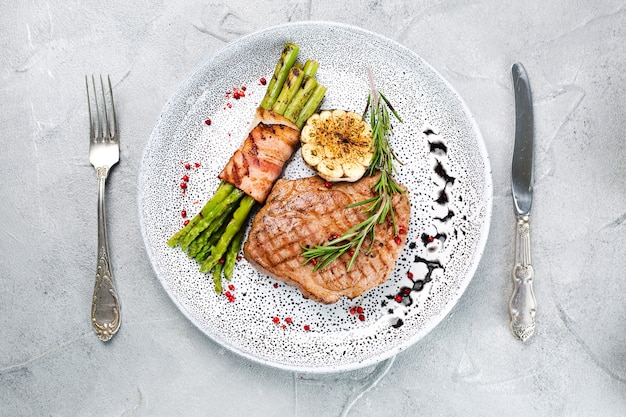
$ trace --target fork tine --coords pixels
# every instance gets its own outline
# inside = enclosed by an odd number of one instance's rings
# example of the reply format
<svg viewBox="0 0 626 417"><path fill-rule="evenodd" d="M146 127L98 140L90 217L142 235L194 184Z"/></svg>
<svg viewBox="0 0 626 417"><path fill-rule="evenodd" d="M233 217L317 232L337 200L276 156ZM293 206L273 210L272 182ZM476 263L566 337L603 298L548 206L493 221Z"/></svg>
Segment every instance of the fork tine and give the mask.
<svg viewBox="0 0 626 417"><path fill-rule="evenodd" d="M106 142L111 140L111 132L110 128L109 117L107 109L107 102L105 94L105 89L101 73L100 75L100 83L102 98L102 105L104 122L103 131L103 138Z"/></svg>
<svg viewBox="0 0 626 417"><path fill-rule="evenodd" d="M95 142L102 142L103 138L102 122L101 119L99 107L97 90L95 82L95 78L92 74L92 82L94 97L95 106L96 120L96 129Z"/></svg>
<svg viewBox="0 0 626 417"><path fill-rule="evenodd" d="M93 122L91 104L91 100L89 92L89 84L87 75L85 75L85 79L88 105L89 119L90 140L95 142L95 137L94 126Z"/></svg>
<svg viewBox="0 0 626 417"><path fill-rule="evenodd" d="M113 135L112 140L116 142L120 141L119 140L119 136L118 127L115 108L113 96L113 91L111 83L110 75L107 76L108 79L109 93L112 112L113 126Z"/></svg>

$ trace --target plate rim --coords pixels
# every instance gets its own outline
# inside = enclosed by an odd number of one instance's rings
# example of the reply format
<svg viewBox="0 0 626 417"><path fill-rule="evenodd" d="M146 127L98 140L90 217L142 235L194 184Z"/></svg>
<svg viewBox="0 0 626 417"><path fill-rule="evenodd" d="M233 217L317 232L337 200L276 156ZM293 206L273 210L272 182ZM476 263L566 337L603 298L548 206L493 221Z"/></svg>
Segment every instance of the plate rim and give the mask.
<svg viewBox="0 0 626 417"><path fill-rule="evenodd" d="M138 178L137 204L139 221L143 243L152 269L161 286L177 308L200 332L219 345L251 361L275 368L289 371L309 373L330 373L354 370L378 364L402 352L430 333L456 307L476 273L483 256L491 227L493 207L493 182L491 164L486 145L479 126L464 99L442 74L415 52L397 41L379 33L354 25L329 21L302 21L285 23L267 27L244 35L223 45L201 60L176 88L163 107L152 129L142 154ZM468 265L466 276L457 288L457 295L445 304L439 312L435 315L419 330L402 342L383 352L358 361L326 366L305 366L280 362L257 356L243 350L224 339L206 331L181 302L175 297L168 283L161 279L155 265L153 250L150 246L143 214L143 201L144 167L155 135L158 131L163 117L180 98L181 94L194 79L200 73L221 54L225 52L235 44L244 43L249 39L267 34L297 27L341 28L347 31L377 38L392 44L416 58L437 76L437 77L455 97L475 136L476 144L484 166L483 194L487 201L483 207L484 215L476 247Z"/></svg>

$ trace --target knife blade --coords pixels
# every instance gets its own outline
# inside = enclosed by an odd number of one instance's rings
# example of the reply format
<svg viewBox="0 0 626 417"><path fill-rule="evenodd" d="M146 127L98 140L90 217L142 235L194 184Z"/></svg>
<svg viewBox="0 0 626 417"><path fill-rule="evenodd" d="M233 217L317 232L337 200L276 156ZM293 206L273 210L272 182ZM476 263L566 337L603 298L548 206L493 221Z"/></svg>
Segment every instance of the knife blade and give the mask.
<svg viewBox="0 0 626 417"><path fill-rule="evenodd" d="M510 326L513 333L517 338L524 342L535 333L537 304L533 289L534 271L531 261L530 228L530 216L533 194L534 136L533 105L529 80L524 66L519 62L512 65L512 74L515 97L515 137L511 172L512 194L516 216L515 261L513 272L513 291L509 304L509 310L511 319Z"/></svg>

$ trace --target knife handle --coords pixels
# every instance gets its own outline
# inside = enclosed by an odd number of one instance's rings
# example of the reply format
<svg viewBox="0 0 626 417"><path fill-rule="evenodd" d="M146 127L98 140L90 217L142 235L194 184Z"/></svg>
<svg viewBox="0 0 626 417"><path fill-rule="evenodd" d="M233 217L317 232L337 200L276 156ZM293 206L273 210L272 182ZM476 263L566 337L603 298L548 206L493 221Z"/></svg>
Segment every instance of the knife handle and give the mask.
<svg viewBox="0 0 626 417"><path fill-rule="evenodd" d="M515 265L513 271L513 282L514 286L512 296L510 300L509 309L511 320L511 329L516 337L525 342L535 332L535 320L537 305L533 289L534 270L531 264L530 241L530 220L528 215L517 215L515 250Z"/></svg>

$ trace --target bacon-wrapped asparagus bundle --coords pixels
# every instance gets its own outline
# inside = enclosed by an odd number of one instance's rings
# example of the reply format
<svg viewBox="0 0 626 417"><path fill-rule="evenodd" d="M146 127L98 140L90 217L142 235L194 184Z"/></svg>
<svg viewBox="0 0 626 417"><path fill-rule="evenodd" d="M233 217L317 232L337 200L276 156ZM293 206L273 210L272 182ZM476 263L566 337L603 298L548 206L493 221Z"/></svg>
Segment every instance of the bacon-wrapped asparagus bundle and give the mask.
<svg viewBox="0 0 626 417"><path fill-rule="evenodd" d="M201 272L212 272L216 292L222 292L221 276L231 279L235 260L240 249L244 233L244 226L251 210L257 202L262 204L282 172L284 164L292 155L299 143L300 130L307 120L318 108L327 89L318 83L315 77L319 64L309 59L303 67L296 62L299 49L297 45L288 42L284 48L262 102L257 110L248 135L239 149L235 152L219 175L222 181L214 195L188 224L169 239L168 244L173 247L178 245L199 263Z"/></svg>
<svg viewBox="0 0 626 417"><path fill-rule="evenodd" d="M277 178L281 175L284 164L291 156L299 143L300 128L288 119L272 111L259 107L257 111L253 128L248 135L243 144L232 156L223 171L219 174L219 178L234 185L258 202L263 204Z"/></svg>

